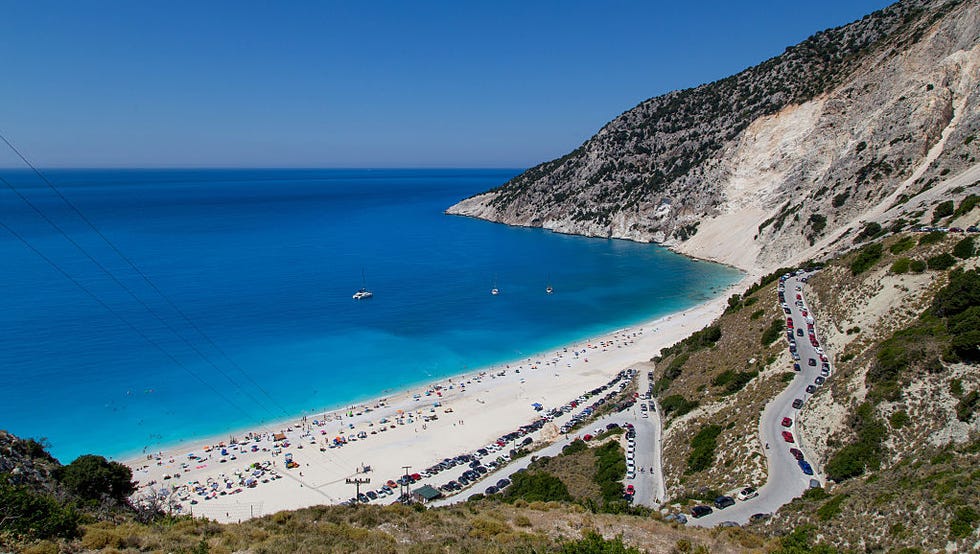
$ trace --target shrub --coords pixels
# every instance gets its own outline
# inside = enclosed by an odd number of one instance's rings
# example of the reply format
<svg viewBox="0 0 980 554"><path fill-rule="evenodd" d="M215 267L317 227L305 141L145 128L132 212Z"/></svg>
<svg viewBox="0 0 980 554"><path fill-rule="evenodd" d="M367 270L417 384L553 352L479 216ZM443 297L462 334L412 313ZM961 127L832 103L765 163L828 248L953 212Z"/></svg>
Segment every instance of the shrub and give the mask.
<svg viewBox="0 0 980 554"><path fill-rule="evenodd" d="M596 482L599 486L605 503L615 502L622 499L624 493L622 482L626 472L626 459L618 443L614 442L609 442L595 449Z"/></svg>
<svg viewBox="0 0 980 554"><path fill-rule="evenodd" d="M980 514L975 510L968 506L957 508L949 524L951 538L956 539L966 538L973 533L973 528L980 519Z"/></svg>
<svg viewBox="0 0 980 554"><path fill-rule="evenodd" d="M562 544L562 554L641 554L641 551L633 547L628 546L623 543L621 536L614 539L605 539L600 535L594 531L588 531L582 539L575 541L566 542Z"/></svg>
<svg viewBox="0 0 980 554"><path fill-rule="evenodd" d="M581 439L576 439L564 447L563 446L561 453L564 455L570 455L575 453L584 451L588 449L588 445Z"/></svg>
<svg viewBox="0 0 980 554"><path fill-rule="evenodd" d="M897 411L893 412L889 419L892 428L896 429L900 429L909 423L911 419L908 414L908 413L902 410Z"/></svg>
<svg viewBox="0 0 980 554"><path fill-rule="evenodd" d="M123 503L135 489L130 468L117 462L109 462L104 457L92 454L80 456L68 465L58 468L56 476L61 483L71 491L85 499L94 501L101 500L104 495Z"/></svg>
<svg viewBox="0 0 980 554"><path fill-rule="evenodd" d="M857 433L856 440L843 448L831 457L826 466L827 476L837 482L861 475L868 469L877 470L880 466L883 447L882 445L887 433L883 423L874 416L874 407L870 402L865 402L856 409L852 419L853 426Z"/></svg>
<svg viewBox="0 0 980 554"><path fill-rule="evenodd" d="M859 234L854 239L855 242L862 242L876 237L883 233L882 226L876 222L868 222Z"/></svg>
<svg viewBox="0 0 980 554"><path fill-rule="evenodd" d="M859 275L870 268L881 258L883 249L881 243L875 243L866 246L860 250L850 264L850 268L852 275Z"/></svg>
<svg viewBox="0 0 980 554"><path fill-rule="evenodd" d="M949 317L963 312L972 306L980 306L980 272L975 269L970 271L955 270L949 274L949 283L935 295L931 310L934 315L941 317Z"/></svg>
<svg viewBox="0 0 980 554"><path fill-rule="evenodd" d="M936 223L943 218L954 214L954 203L951 199L938 204L933 211L932 223Z"/></svg>
<svg viewBox="0 0 980 554"><path fill-rule="evenodd" d="M725 386L725 394L733 394L739 391L753 379L758 375L758 372L753 371L751 372L735 372L731 379L730 379Z"/></svg>
<svg viewBox="0 0 980 554"><path fill-rule="evenodd" d="M845 494L841 494L835 496L826 502L819 508L817 509L816 514L821 521L826 521L831 519L842 512L841 505L849 496Z"/></svg>
<svg viewBox="0 0 980 554"><path fill-rule="evenodd" d="M972 417L980 403L980 392L975 390L965 395L958 403L956 407L956 411L957 419L964 422L968 422Z"/></svg>
<svg viewBox="0 0 980 554"><path fill-rule="evenodd" d="M672 414L678 417L684 415L699 405L697 401L689 401L681 395L669 395L661 401L661 408L666 416Z"/></svg>
<svg viewBox="0 0 980 554"><path fill-rule="evenodd" d="M8 532L15 536L30 539L43 539L55 537L72 538L78 536L78 527L82 516L70 505L63 505L52 496L33 490L30 486L10 484L6 476L0 476L0 527L0 534Z"/></svg>
<svg viewBox="0 0 980 554"><path fill-rule="evenodd" d="M909 250L915 246L915 240L913 236L907 236L894 243L889 247L889 251L893 254L897 255Z"/></svg>
<svg viewBox="0 0 980 554"><path fill-rule="evenodd" d="M919 245L921 246L933 244L938 243L945 239L946 234L940 231L933 231L922 236L919 240Z"/></svg>
<svg viewBox="0 0 980 554"><path fill-rule="evenodd" d="M974 237L968 236L957 242L952 251L953 255L961 259L967 259L974 256L976 252Z"/></svg>
<svg viewBox="0 0 980 554"><path fill-rule="evenodd" d="M545 472L526 471L512 475L512 484L507 488L505 499L510 502L521 499L527 502L534 502L565 501L572 500L567 487L559 478Z"/></svg>
<svg viewBox="0 0 980 554"><path fill-rule="evenodd" d="M781 317L778 317L772 321L767 329L763 333L761 339L761 343L763 346L767 346L775 341L782 335L785 323Z"/></svg>
<svg viewBox="0 0 980 554"><path fill-rule="evenodd" d="M765 310L761 309L754 312L750 315L750 319L752 320L756 320L760 318L765 314Z"/></svg>
<svg viewBox="0 0 980 554"><path fill-rule="evenodd" d="M704 470L711 466L715 457L715 451L717 447L717 438L722 431L722 427L718 425L707 425L700 430L691 440L691 446L692 450L687 461L688 469L688 473L692 473Z"/></svg>
<svg viewBox="0 0 980 554"><path fill-rule="evenodd" d="M910 264L910 270L915 273L922 273L926 268L926 263L921 260L912 260Z"/></svg>
<svg viewBox="0 0 980 554"><path fill-rule="evenodd" d="M910 267L911 259L903 257L895 260L892 265L890 269L891 273L898 274L903 274L908 272Z"/></svg>
<svg viewBox="0 0 980 554"><path fill-rule="evenodd" d="M966 214L973 210L973 209L980 201L980 196L970 194L963 199L954 213L954 216L958 217Z"/></svg>
<svg viewBox="0 0 980 554"><path fill-rule="evenodd" d="M980 306L972 306L963 312L950 316L947 320L947 330L951 338L950 344L953 351L961 360L972 361L980 361L980 350L978 346L980 342Z"/></svg>
<svg viewBox="0 0 980 554"><path fill-rule="evenodd" d="M948 269L956 264L956 258L948 253L944 253L928 258L927 263L929 269L932 270L939 271Z"/></svg>

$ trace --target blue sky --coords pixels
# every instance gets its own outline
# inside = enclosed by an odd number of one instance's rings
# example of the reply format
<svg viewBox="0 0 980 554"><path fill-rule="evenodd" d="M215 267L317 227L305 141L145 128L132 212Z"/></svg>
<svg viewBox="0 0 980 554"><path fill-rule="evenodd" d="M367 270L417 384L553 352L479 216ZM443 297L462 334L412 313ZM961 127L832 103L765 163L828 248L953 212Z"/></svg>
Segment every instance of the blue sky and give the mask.
<svg viewBox="0 0 980 554"><path fill-rule="evenodd" d="M817 31L848 23L890 3L879 0L704 2L617 1L371 2L183 2L41 1L5 2L0 25L3 83L0 87L0 130L39 167L527 167L573 150L613 117L652 96L722 78L775 55ZM0 166L18 166L9 152L1 152Z"/></svg>

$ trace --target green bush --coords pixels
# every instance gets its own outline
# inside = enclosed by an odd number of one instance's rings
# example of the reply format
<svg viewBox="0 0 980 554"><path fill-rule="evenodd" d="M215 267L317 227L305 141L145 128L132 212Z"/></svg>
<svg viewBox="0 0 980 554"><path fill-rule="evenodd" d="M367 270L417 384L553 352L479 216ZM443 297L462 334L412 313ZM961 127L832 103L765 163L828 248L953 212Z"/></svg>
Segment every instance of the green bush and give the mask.
<svg viewBox="0 0 980 554"><path fill-rule="evenodd" d="M72 506L63 504L51 496L37 491L27 485L16 485L9 483L7 477L0 475L0 535L7 533L19 538L35 540L59 537L70 539L78 536L78 526L82 518L81 514Z"/></svg>
<svg viewBox="0 0 980 554"><path fill-rule="evenodd" d="M596 483L599 485L604 502L609 503L621 500L624 493L622 482L626 473L626 460L621 448L617 442L608 442L595 449Z"/></svg>
<svg viewBox="0 0 980 554"><path fill-rule="evenodd" d="M752 320L756 320L760 318L765 314L765 309L761 309L754 312L750 315L750 319Z"/></svg>
<svg viewBox="0 0 980 554"><path fill-rule="evenodd" d="M932 270L939 271L948 269L956 264L956 258L948 253L944 253L928 258L927 263L929 269Z"/></svg>
<svg viewBox="0 0 980 554"><path fill-rule="evenodd" d="M947 336L943 322L932 316L926 315L906 328L894 332L890 337L879 344L876 353L875 361L869 369L865 378L869 391L869 398L876 399L897 400L901 393L901 383L909 370L914 369L935 372L941 370L941 364L938 355Z"/></svg>
<svg viewBox="0 0 980 554"><path fill-rule="evenodd" d="M968 422L970 420L980 404L980 392L975 390L963 396L956 406L956 411L957 419L964 422Z"/></svg>
<svg viewBox="0 0 980 554"><path fill-rule="evenodd" d="M639 549L625 545L620 536L613 539L604 539L601 535L594 531L587 531L582 539L575 541L569 541L562 544L562 554L643 554Z"/></svg>
<svg viewBox="0 0 980 554"><path fill-rule="evenodd" d="M828 521L842 512L841 504L849 497L845 494L841 494L835 496L826 502L819 508L817 509L816 514L821 521Z"/></svg>
<svg viewBox="0 0 980 554"><path fill-rule="evenodd" d="M971 307L980 305L980 272L975 269L970 271L956 270L950 273L948 284L935 295L931 309L932 313L940 317L949 317L960 313Z"/></svg>
<svg viewBox="0 0 980 554"><path fill-rule="evenodd" d="M707 425L700 430L691 440L691 449L687 462L688 467L686 472L693 473L701 471L710 467L714 460L717 446L717 438L722 431L722 427L718 425Z"/></svg>
<svg viewBox="0 0 980 554"><path fill-rule="evenodd" d="M966 214L973 210L973 209L980 201L980 196L970 194L963 199L954 213L954 216L958 217Z"/></svg>
<svg viewBox="0 0 980 554"><path fill-rule="evenodd" d="M894 243L889 247L889 251L893 254L897 255L909 250L915 246L915 241L914 237L910 236L906 236Z"/></svg>
<svg viewBox="0 0 980 554"><path fill-rule="evenodd" d="M945 239L946 235L944 232L938 231L933 231L922 236L919 240L919 245L921 246L933 244L938 243Z"/></svg>
<svg viewBox="0 0 980 554"><path fill-rule="evenodd" d="M940 203L934 208L932 222L934 224L943 218L954 214L954 203L951 199Z"/></svg>
<svg viewBox="0 0 980 554"><path fill-rule="evenodd" d="M980 519L980 515L972 507L966 506L957 509L949 523L950 535L952 539L960 539L968 537L973 533L973 529Z"/></svg>
<svg viewBox="0 0 980 554"><path fill-rule="evenodd" d="M895 260L892 265L890 269L891 273L896 274L903 274L908 272L910 267L911 259L903 257Z"/></svg>
<svg viewBox="0 0 980 554"><path fill-rule="evenodd" d="M729 379L725 386L725 394L733 394L739 391L753 379L758 376L758 372L754 371L749 372L735 372L730 380Z"/></svg>
<svg viewBox="0 0 980 554"><path fill-rule="evenodd" d="M847 445L832 456L826 465L827 476L837 482L862 475L867 469L876 470L880 467L883 450L883 442L887 434L884 424L874 416L874 406L869 402L865 402L858 407L852 417L852 425L856 432L857 436L855 441Z"/></svg>
<svg viewBox="0 0 980 554"><path fill-rule="evenodd" d="M699 405L697 401L689 401L681 395L669 395L661 401L661 408L665 415L674 415L678 417L683 415L689 412Z"/></svg>
<svg viewBox="0 0 980 554"><path fill-rule="evenodd" d="M506 489L505 500L511 502L521 499L528 502L567 501L572 500L567 487L559 478L545 472L537 471L526 471L512 475L512 484Z"/></svg>
<svg viewBox="0 0 980 554"><path fill-rule="evenodd" d="M881 224L875 222L868 222L859 234L854 239L855 242L862 242L876 237L883 233Z"/></svg>
<svg viewBox="0 0 980 554"><path fill-rule="evenodd" d="M957 242L952 252L955 257L962 259L967 259L974 256L976 252L975 242L973 236L968 236Z"/></svg>
<svg viewBox="0 0 980 554"><path fill-rule="evenodd" d="M889 418L890 425L895 429L900 429L909 423L911 419L906 411L902 410L894 411Z"/></svg>
<svg viewBox="0 0 980 554"><path fill-rule="evenodd" d="M779 338L782 334L784 329L785 323L784 318L778 317L772 321L767 329L763 333L761 337L761 343L763 346L767 346Z"/></svg>
<svg viewBox="0 0 980 554"><path fill-rule="evenodd" d="M868 245L861 249L851 262L850 267L852 275L858 275L871 268L881 258L883 251L882 245L878 243Z"/></svg>
<svg viewBox="0 0 980 554"><path fill-rule="evenodd" d="M587 444L581 439L576 439L564 447L563 446L561 453L564 455L568 455L587 450L589 448Z"/></svg>
<svg viewBox="0 0 980 554"><path fill-rule="evenodd" d="M107 461L104 457L92 454L80 456L68 465L58 468L56 475L57 479L68 489L84 499L94 501L101 500L104 496L123 502L135 489L130 468L120 463Z"/></svg>
<svg viewBox="0 0 980 554"><path fill-rule="evenodd" d="M910 270L914 273L921 273L926 270L926 263L921 260L912 260L910 264Z"/></svg>

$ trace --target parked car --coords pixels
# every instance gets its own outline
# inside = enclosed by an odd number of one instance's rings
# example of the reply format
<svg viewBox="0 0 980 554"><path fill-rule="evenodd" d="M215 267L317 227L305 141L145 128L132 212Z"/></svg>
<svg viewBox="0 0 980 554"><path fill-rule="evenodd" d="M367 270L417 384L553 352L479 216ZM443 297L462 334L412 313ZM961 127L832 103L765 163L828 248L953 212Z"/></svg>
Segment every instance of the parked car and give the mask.
<svg viewBox="0 0 980 554"><path fill-rule="evenodd" d="M794 409L798 409L802 407L804 402L803 399L798 398L793 400L792 406Z"/></svg>
<svg viewBox="0 0 980 554"><path fill-rule="evenodd" d="M814 383L819 386L824 384L826 380L825 377L821 376L817 376L815 379Z"/></svg>
<svg viewBox="0 0 980 554"><path fill-rule="evenodd" d="M781 421L781 425L784 427L791 427L793 422L792 423L792 419L788 417L784 417Z"/></svg>
<svg viewBox="0 0 980 554"><path fill-rule="evenodd" d="M757 513L750 516L749 521L752 523L758 523L766 520L771 518L771 514L767 513Z"/></svg>
<svg viewBox="0 0 980 554"><path fill-rule="evenodd" d="M758 494L757 490L753 487L746 487L737 494L738 500L743 501L756 497Z"/></svg>
<svg viewBox="0 0 980 554"><path fill-rule="evenodd" d="M813 475L813 471L811 465L805 460L798 460L799 465L804 474L809 475Z"/></svg>
<svg viewBox="0 0 980 554"><path fill-rule="evenodd" d="M795 440L792 433L788 431L783 431L782 433L782 437L784 441L789 443L793 443L796 441Z"/></svg>
<svg viewBox="0 0 980 554"><path fill-rule="evenodd" d="M808 358L807 364L810 366L816 367L817 363L815 358Z"/></svg>
<svg viewBox="0 0 980 554"><path fill-rule="evenodd" d="M708 506L704 505L696 505L691 509L691 513L694 518L700 518L705 516L713 512L712 508Z"/></svg>
<svg viewBox="0 0 980 554"><path fill-rule="evenodd" d="M726 508L735 504L734 498L727 496L718 496L714 501L715 508L722 509Z"/></svg>
<svg viewBox="0 0 980 554"><path fill-rule="evenodd" d="M804 333L803 329L802 328L798 328L796 331L797 336L802 337L803 337Z"/></svg>
<svg viewBox="0 0 980 554"><path fill-rule="evenodd" d="M807 393L811 394L815 393L817 389L815 385L808 385L805 390L806 390Z"/></svg>
<svg viewBox="0 0 980 554"><path fill-rule="evenodd" d="M791 455L793 455L796 460L802 460L804 457L802 451L797 448L792 448L788 451L790 451Z"/></svg>

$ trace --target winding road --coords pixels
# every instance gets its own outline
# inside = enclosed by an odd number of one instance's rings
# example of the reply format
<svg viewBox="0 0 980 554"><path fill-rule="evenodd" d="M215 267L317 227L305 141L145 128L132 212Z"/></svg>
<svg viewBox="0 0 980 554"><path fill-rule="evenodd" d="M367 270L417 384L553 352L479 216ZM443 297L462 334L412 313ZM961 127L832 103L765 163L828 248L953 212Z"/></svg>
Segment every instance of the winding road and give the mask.
<svg viewBox="0 0 980 554"><path fill-rule="evenodd" d="M722 509L713 508L714 512L698 519L688 517L691 525L710 527L723 522L747 523L753 514L772 514L782 506L803 493L810 485L811 479L822 481L813 458L807 454L806 459L813 467L815 475L806 475L790 451L794 447L808 454L795 428L800 409L793 408L793 401L800 398L804 403L811 395L805 391L808 385L813 385L820 373L821 363L820 354L810 341L807 332L807 320L803 313L807 309L802 289L812 272L792 276L784 281L786 303L791 313L785 316L793 319L793 335L797 345L801 369L786 389L772 400L763 411L759 425L759 437L765 449L768 471L768 479L765 485L759 488L757 497L744 501L737 501L735 505ZM787 443L782 436L783 431L791 431L794 437L794 444ZM781 423L785 416L793 421L791 427L784 427ZM803 328L804 336L799 336L795 330ZM816 361L814 366L809 365L810 358ZM796 294L801 297L797 305ZM787 341L785 334L781 340Z"/></svg>

